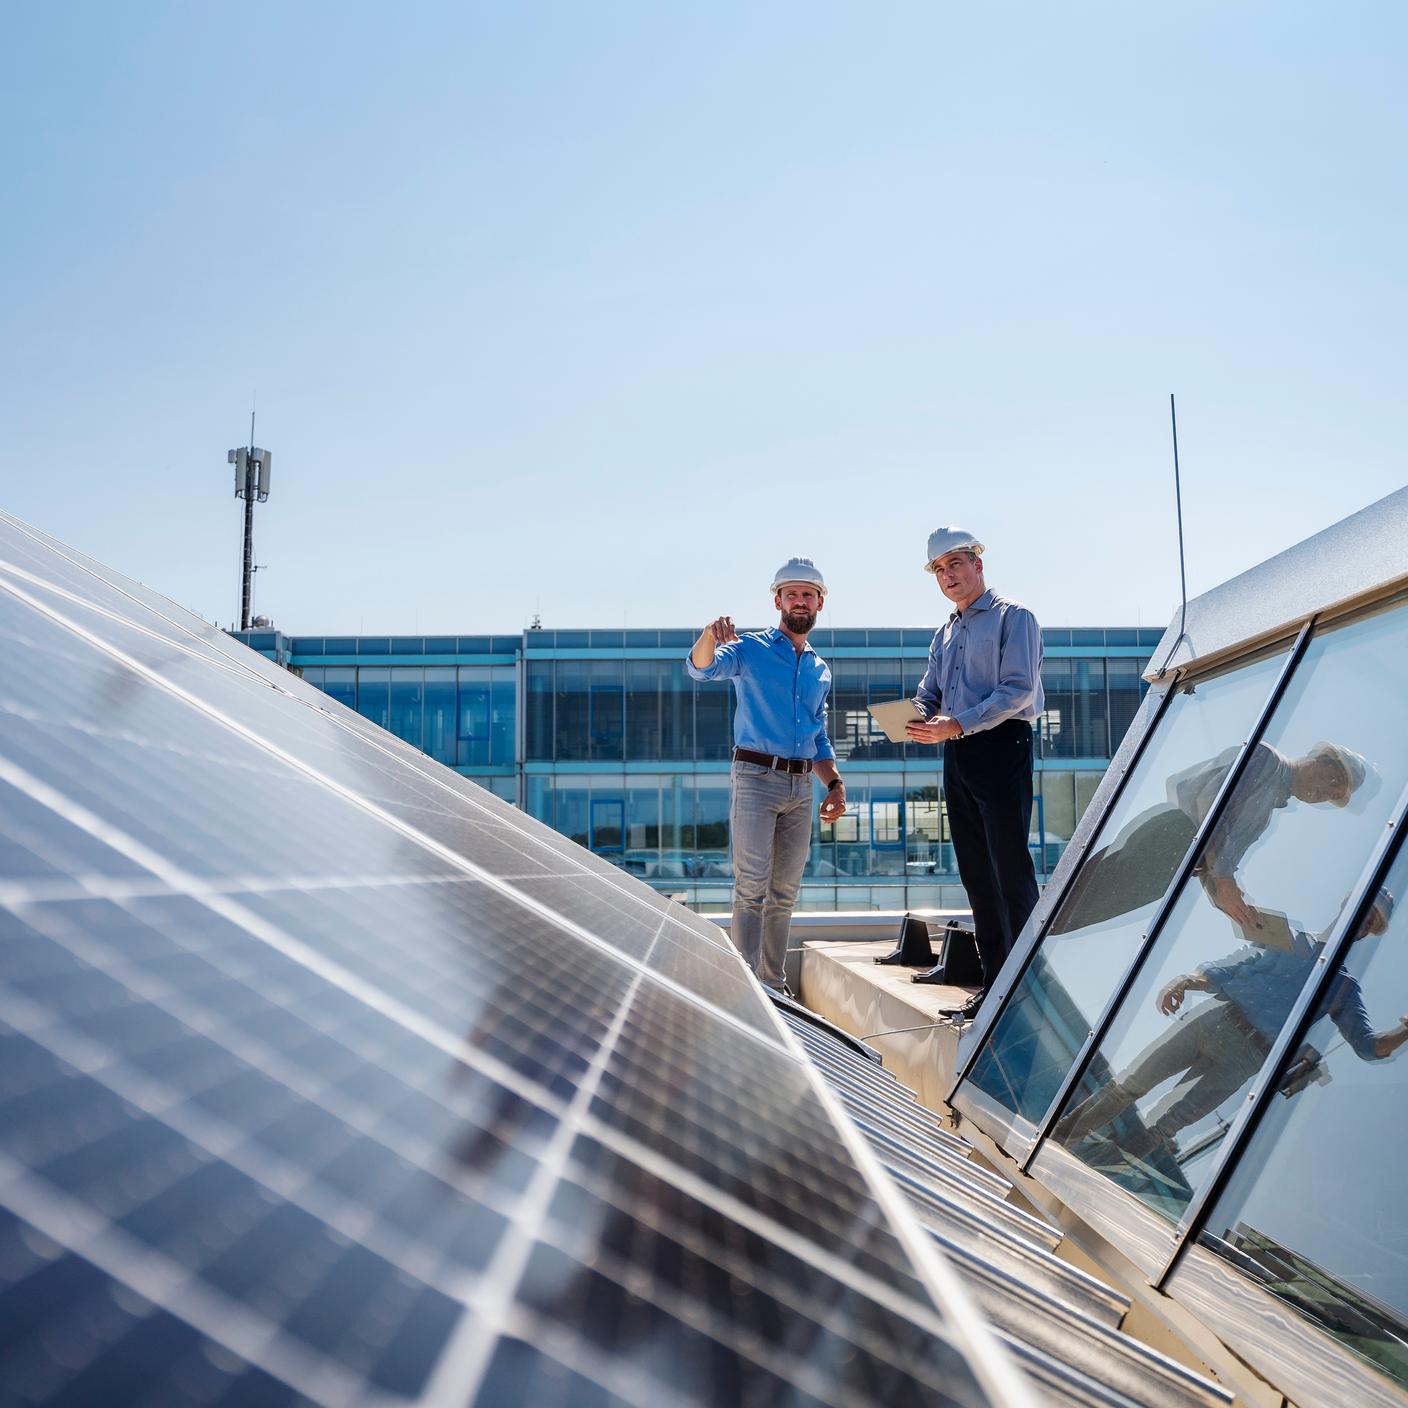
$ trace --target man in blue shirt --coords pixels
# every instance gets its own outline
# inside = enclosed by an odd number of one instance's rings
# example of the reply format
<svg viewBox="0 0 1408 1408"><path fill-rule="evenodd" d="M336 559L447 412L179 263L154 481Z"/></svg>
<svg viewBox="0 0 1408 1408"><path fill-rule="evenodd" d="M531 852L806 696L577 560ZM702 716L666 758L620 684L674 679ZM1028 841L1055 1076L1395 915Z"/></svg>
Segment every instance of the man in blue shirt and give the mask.
<svg viewBox="0 0 1408 1408"><path fill-rule="evenodd" d="M1167 1017L1180 1013L1189 992L1208 994L1149 1044L1123 1072L1065 1114L1056 1127L1057 1136L1070 1145L1111 1125L1121 1116L1138 1115L1138 1120L1115 1135L1122 1156L1144 1160L1159 1147L1177 1162L1176 1134L1238 1097L1261 1068L1324 949L1331 929L1316 936L1294 931L1288 950L1253 943L1167 983L1156 998L1157 1009ZM1359 982L1346 966L1331 980L1322 1002L1322 1014L1328 1014L1355 1053L1364 1061L1386 1060L1408 1042L1408 1016L1384 1031L1373 1030ZM1394 906L1393 895L1385 888L1379 890L1355 936L1356 941L1388 932ZM1135 1103L1175 1077L1179 1078L1145 1115L1139 1115ZM1292 1078L1305 1076L1305 1067L1319 1058L1303 1049L1293 1064Z"/></svg>
<svg viewBox="0 0 1408 1408"><path fill-rule="evenodd" d="M771 586L780 615L779 627L738 636L729 616L720 616L703 629L685 664L696 681L732 679L736 693L731 791L730 832L734 877L732 939L765 986L785 992L784 964L793 909L810 846L813 773L827 788L820 810L821 822L832 823L845 812L845 792L826 727L830 671L806 639L825 603L826 587L822 575L809 558L792 558L780 568Z"/></svg>
<svg viewBox="0 0 1408 1408"><path fill-rule="evenodd" d="M914 701L921 720L906 725L912 741L943 744L943 790L957 864L970 903L984 986L955 1011L960 1021L973 1019L1039 896L1028 839L1033 801L1032 724L1045 708L1040 674L1043 655L1040 627L1030 610L989 590L984 580L983 544L961 528L938 528L928 539L926 567L956 609L932 640L928 666Z"/></svg>

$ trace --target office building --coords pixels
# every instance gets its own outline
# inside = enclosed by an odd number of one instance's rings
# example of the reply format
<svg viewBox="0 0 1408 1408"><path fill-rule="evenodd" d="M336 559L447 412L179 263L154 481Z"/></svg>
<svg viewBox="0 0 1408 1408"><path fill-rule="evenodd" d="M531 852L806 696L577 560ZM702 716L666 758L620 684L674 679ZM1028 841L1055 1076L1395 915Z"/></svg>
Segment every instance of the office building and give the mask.
<svg viewBox="0 0 1408 1408"><path fill-rule="evenodd" d="M729 903L728 785L733 690L727 683L695 684L682 666L694 630L528 630L518 635L314 637L255 630L239 637L346 705L659 890L707 911ZM890 743L873 725L865 706L912 692L922 674L932 633L928 628L816 629L811 639L834 673L829 727L847 782L849 813L834 827L816 827L798 907L816 909L901 909L964 906L943 808L936 748ZM1032 843L1040 877L1049 875L1137 709L1145 687L1140 677L1161 629L1095 627L1044 630L1046 711L1040 725Z"/></svg>

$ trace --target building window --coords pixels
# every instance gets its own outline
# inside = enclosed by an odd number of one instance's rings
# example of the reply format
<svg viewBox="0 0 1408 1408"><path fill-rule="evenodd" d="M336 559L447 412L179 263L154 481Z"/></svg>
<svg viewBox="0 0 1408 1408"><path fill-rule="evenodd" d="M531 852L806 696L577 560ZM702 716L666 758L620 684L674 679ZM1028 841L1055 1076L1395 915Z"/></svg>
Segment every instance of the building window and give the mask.
<svg viewBox="0 0 1408 1408"><path fill-rule="evenodd" d="M390 729L396 736L418 748L422 745L424 667L396 667L390 670Z"/></svg>
<svg viewBox="0 0 1408 1408"><path fill-rule="evenodd" d="M529 661L526 665L526 757L532 761L552 761L554 757L555 717L555 695L553 662Z"/></svg>
<svg viewBox="0 0 1408 1408"><path fill-rule="evenodd" d="M357 670L357 711L382 729L390 729L390 670L383 667L363 667Z"/></svg>
<svg viewBox="0 0 1408 1408"><path fill-rule="evenodd" d="M434 759L450 767L457 763L456 686L456 670L452 667L428 667L425 671L423 749Z"/></svg>

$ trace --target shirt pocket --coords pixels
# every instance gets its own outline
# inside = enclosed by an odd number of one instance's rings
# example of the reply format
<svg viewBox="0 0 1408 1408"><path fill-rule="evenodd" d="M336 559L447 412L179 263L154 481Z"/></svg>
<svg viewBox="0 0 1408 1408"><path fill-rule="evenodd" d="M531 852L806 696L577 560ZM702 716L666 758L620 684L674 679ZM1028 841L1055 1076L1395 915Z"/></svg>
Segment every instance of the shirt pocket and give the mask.
<svg viewBox="0 0 1408 1408"><path fill-rule="evenodd" d="M963 679L971 688L986 693L997 686L999 674L999 642L994 636L985 635L971 638L966 645Z"/></svg>
<svg viewBox="0 0 1408 1408"><path fill-rule="evenodd" d="M799 692L802 706L814 717L819 715L827 697L830 687L830 679L817 675L804 678L801 682Z"/></svg>

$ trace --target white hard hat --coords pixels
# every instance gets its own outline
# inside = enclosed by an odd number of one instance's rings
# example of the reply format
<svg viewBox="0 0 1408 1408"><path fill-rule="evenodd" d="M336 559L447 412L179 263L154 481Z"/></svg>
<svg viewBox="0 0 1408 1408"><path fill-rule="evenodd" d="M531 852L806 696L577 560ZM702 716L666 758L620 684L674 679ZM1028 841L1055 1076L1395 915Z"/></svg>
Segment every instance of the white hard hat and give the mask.
<svg viewBox="0 0 1408 1408"><path fill-rule="evenodd" d="M1338 765L1344 772L1344 790L1342 795L1331 800L1333 805L1345 807L1373 770L1361 755L1341 745L1327 742L1318 742L1312 748L1308 756L1328 758Z"/></svg>
<svg viewBox="0 0 1408 1408"><path fill-rule="evenodd" d="M812 560L804 557L792 557L780 567L774 577L771 589L774 594L784 585L797 583L815 586L824 598L827 590L823 576Z"/></svg>
<svg viewBox="0 0 1408 1408"><path fill-rule="evenodd" d="M925 570L931 572L935 571L934 564L938 559L952 552L966 550L973 552L980 556L985 552L985 546L969 532L957 526L946 526L934 530L928 537Z"/></svg>

